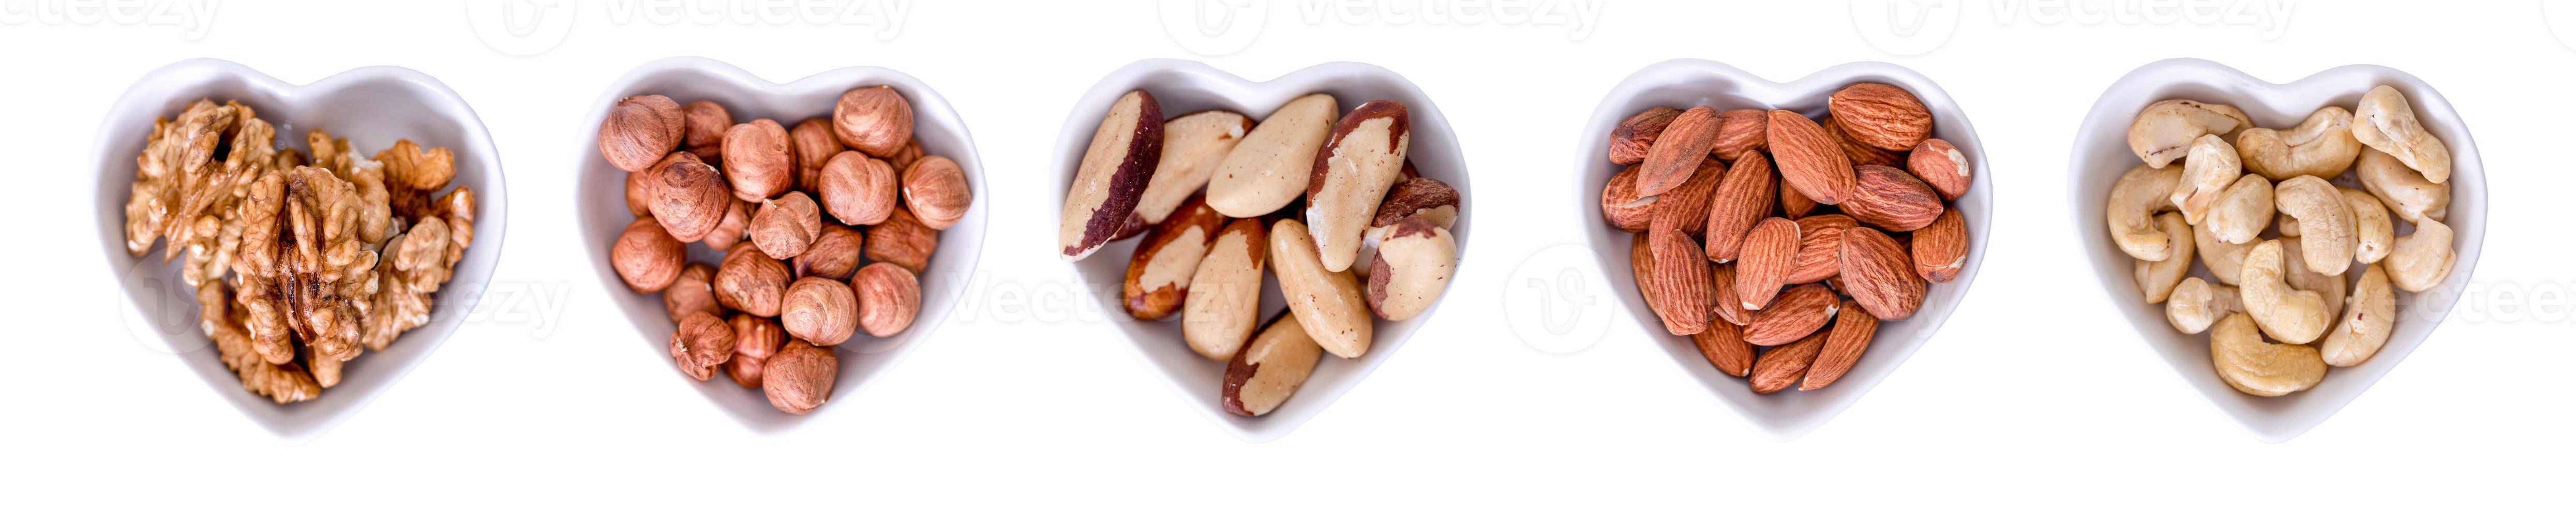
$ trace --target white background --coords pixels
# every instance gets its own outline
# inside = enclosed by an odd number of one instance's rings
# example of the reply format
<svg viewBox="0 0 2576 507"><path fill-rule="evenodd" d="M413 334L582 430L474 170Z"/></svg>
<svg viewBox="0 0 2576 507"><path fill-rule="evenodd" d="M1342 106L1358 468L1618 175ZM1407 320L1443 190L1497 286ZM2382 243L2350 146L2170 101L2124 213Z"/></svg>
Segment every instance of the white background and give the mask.
<svg viewBox="0 0 2576 507"><path fill-rule="evenodd" d="M1740 501L2092 500L2225 503L2566 500L2576 318L2570 313L2568 121L2576 53L2554 36L2538 2L2294 2L2276 39L2256 25L1997 18L1996 9L2030 2L1952 0L1956 32L1930 53L1896 57L1863 40L1845 2L1607 2L1588 35L1567 24L1305 21L1306 0L1271 0L1265 28L1246 50L1216 57L1191 53L1162 30L1154 2L915 2L889 40L873 25L616 22L601 2L587 2L562 43L532 57L501 54L471 31L462 8L441 2L233 2L220 3L207 33L191 41L179 27L20 21L0 26L9 174L8 368L0 368L0 488L14 500L87 501L134 496L226 502L642 499L663 502L811 499L900 503L1052 503L1074 498L1169 503ZM1847 413L1799 441L1770 442L1747 430L1683 375L1623 316L1596 345L1570 354L1542 353L1502 323L1503 278L1534 252L1578 237L1565 183L1582 125L1607 89L1637 67L1680 56L1718 60L1778 80L1852 60L1891 60L1939 80L1984 134L1998 209L1984 275L1941 334ZM562 298L535 322L474 322L372 405L312 443L283 444L235 412L175 359L114 326L122 296L94 258L87 212L90 137L102 113L130 81L151 69L187 57L229 58L297 84L363 65L403 65L438 77L475 105L503 153L514 213L495 283L524 283ZM1055 259L1046 160L1070 102L1110 69L1146 57L1195 58L1258 80L1329 60L1367 61L1407 75L1452 119L1473 171L1480 237L1447 301L1408 348L1304 428L1272 444L1243 444L1197 416L1123 349L1096 309L1075 308L1070 269ZM2062 215L2070 132L2105 85L2136 66L2167 57L2207 57L2277 82L2347 63L2383 64L2423 77L2461 109L2488 163L2493 231L2470 296L2423 348L2334 418L2288 444L2259 444L2179 381L2100 301ZM570 198L570 171L595 126L579 124L601 88L635 64L672 55L712 56L778 81L848 65L890 66L936 86L966 118L984 155L993 214L974 299L898 370L801 433L752 435L676 382L667 358L644 352L579 252ZM2508 286L2556 300L2498 301Z"/></svg>

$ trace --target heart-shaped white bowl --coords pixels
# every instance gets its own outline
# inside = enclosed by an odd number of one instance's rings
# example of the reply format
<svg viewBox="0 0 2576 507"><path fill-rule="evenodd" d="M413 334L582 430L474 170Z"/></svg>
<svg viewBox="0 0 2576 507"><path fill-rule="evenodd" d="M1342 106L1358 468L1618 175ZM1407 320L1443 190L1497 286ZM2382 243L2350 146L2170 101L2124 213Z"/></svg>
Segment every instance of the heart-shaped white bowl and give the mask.
<svg viewBox="0 0 2576 507"><path fill-rule="evenodd" d="M215 59L194 59L175 63L145 74L124 92L102 121L91 153L98 183L95 198L100 254L127 294L126 330L149 346L167 347L235 407L283 440L301 443L321 435L365 406L420 363L452 334L485 290L506 233L508 200L500 161L485 126L463 99L433 77L400 67L364 67L337 74L308 85L292 85L239 64ZM477 194L476 240L456 267L455 277L438 292L430 322L406 333L385 350L367 352L345 366L342 381L312 401L281 405L246 391L199 328L193 289L179 280L180 265L162 262L159 250L138 258L125 252L124 209L134 177L136 157L145 146L156 117L174 117L198 99L243 102L276 127L280 144L302 150L306 133L316 127L347 138L362 152L372 153L406 137L425 147L447 147L456 153L456 184L471 187Z"/></svg>
<svg viewBox="0 0 2576 507"><path fill-rule="evenodd" d="M636 359L670 365L665 380L693 387L743 425L757 432L775 434L800 427L827 412L845 405L934 334L957 303L979 259L986 224L987 192L978 155L962 117L934 89L906 74L879 67L850 67L828 71L783 84L766 81L730 64L699 57L675 57L644 63L609 86L594 104L578 135L574 164L579 168L576 199L586 246L601 287L635 327L636 336L647 355ZM607 259L617 235L635 219L626 208L622 188L627 174L605 161L597 146L597 128L616 101L634 95L662 94L684 104L708 99L723 105L739 123L766 117L790 126L806 118L830 116L839 97L850 89L889 84L908 100L915 116L914 136L926 154L950 157L964 169L974 199L968 212L958 223L939 234L939 243L927 269L920 273L921 308L910 328L894 337L878 338L861 333L835 348L840 362L831 400L807 415L788 414L775 409L760 390L741 387L723 376L696 382L680 372L669 355L668 338L674 329L660 294L640 294L628 289ZM723 255L697 243L689 244L690 260L717 266Z"/></svg>
<svg viewBox="0 0 2576 507"><path fill-rule="evenodd" d="M2148 346L2174 367L2183 379L2253 435L2266 442L2282 442L2306 432L2348 404L2416 349L2448 312L2476 266L2483 241L2487 193L2479 153L2463 121L2441 93L2414 76L2390 68L2368 65L2339 66L2284 85L2266 82L2225 65L2198 59L2169 59L2142 66L2110 85L2079 127L2069 166L2068 214L2109 304L2120 310ZM2160 99L2187 99L2238 106L2260 126L2288 128L2327 104L2352 108L2363 94L2384 84L2404 93L2420 121L2453 151L2452 200L2445 224L2454 228L2457 257L2453 272L2443 284L2420 295L2398 291L2397 321L2388 342L2372 359L2356 367L2330 369L2322 383L2307 391L2271 398L2246 395L2224 384L2215 374L2206 335L2187 335L2171 328L2160 304L2145 304L2133 277L2134 260L2114 245L2107 231L2105 200L2120 174L2142 163L2127 145L2126 132L2140 110ZM2213 280L2196 261L2192 275ZM2411 233L2413 226L2398 220L2399 235ZM2339 185L2354 186L2349 173L2337 179Z"/></svg>
<svg viewBox="0 0 2576 507"><path fill-rule="evenodd" d="M1792 440L1818 428L1862 397L1914 353L1961 303L1978 274L1985 253L1992 208L1989 189L1994 185L1978 136L1963 110L1934 81L1900 65L1861 61L1835 66L1789 82L1773 82L1721 63L1697 59L1675 59L1649 65L1626 78L1606 96L1581 134L1575 165L1574 200L1604 274L1608 273L1639 331L1663 349L1684 373L1697 380L1749 426L1773 440ZM1967 219L1971 245L1967 261L1954 282L1931 285L1923 306L1911 318L1883 323L1865 353L1846 375L1824 390L1753 394L1745 380L1721 373L1707 361L1690 337L1670 335L1636 289L1629 260L1632 234L1611 226L1601 214L1600 197L1608 179L1625 168L1608 162L1608 138L1620 121L1654 106L1777 109L1796 111L1814 118L1823 115L1830 94L1846 86L1867 81L1905 88L1926 104L1934 119L1933 137L1952 142L1975 169L1970 191L1951 203Z"/></svg>
<svg viewBox="0 0 2576 507"><path fill-rule="evenodd" d="M1403 77L1382 67L1352 62L1333 62L1305 68L1266 82L1252 82L1195 61L1150 58L1127 65L1106 76L1082 96L1066 119L1051 166L1058 168L1051 193L1057 210L1093 133L1113 102L1135 88L1150 91L1168 117L1209 109L1228 109L1261 118L1293 98L1312 93L1329 93L1346 110L1372 99L1405 102L1411 118L1412 134L1408 155L1421 175L1448 183L1461 194L1461 213L1450 232L1456 237L1463 264L1474 257L1467 253L1475 204L1464 160L1450 125L1430 97ZM1166 321L1138 321L1125 313L1119 288L1137 240L1114 241L1072 267L1075 274L1094 293L1141 360L1157 371L1187 404L1239 438L1253 443L1275 440L1311 419L1395 354L1426 323L1438 314L1438 304L1401 323L1377 320L1371 350L1356 360L1326 356L1295 395L1272 412L1256 418L1225 413L1220 406L1220 393L1225 364L1200 357L1184 344L1176 317ZM1275 278L1265 275L1261 316L1266 319L1284 306Z"/></svg>

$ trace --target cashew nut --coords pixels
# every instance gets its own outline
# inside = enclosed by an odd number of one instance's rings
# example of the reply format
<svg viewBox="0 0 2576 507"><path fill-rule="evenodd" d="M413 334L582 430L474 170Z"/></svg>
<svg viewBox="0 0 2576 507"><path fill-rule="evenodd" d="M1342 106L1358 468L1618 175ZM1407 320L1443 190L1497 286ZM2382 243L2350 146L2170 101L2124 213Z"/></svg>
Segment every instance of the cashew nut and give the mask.
<svg viewBox="0 0 2576 507"><path fill-rule="evenodd" d="M2172 252L2168 259L2157 261L2135 260L2134 277L2147 302L2151 304L2164 302L2190 270L2195 245L2191 228L2178 213L2162 213L2156 217L2160 228L2169 238L2168 250Z"/></svg>
<svg viewBox="0 0 2576 507"><path fill-rule="evenodd" d="M2249 243L2257 239L2262 231L2271 225L2275 209L2275 188L2270 181L2258 175L2246 174L2221 193L2209 209L2205 210L2202 221L2220 241L2237 244Z"/></svg>
<svg viewBox="0 0 2576 507"><path fill-rule="evenodd" d="M2285 281L2285 252L2280 240L2265 240L2247 253L2240 278L2243 282L2239 287L2240 295L2250 314L2266 335L2284 343L2305 344L2319 337L2335 315L2326 312L2323 297L2314 291L2292 288Z"/></svg>
<svg viewBox="0 0 2576 507"><path fill-rule="evenodd" d="M2266 343L2256 329L2256 322L2242 313L2227 317L2216 324L2211 339L2213 365L2223 381L2244 393L2259 396L2279 396L2307 389L2322 381L2328 368L2316 348L2301 345Z"/></svg>
<svg viewBox="0 0 2576 507"><path fill-rule="evenodd" d="M2279 212L2298 219L2300 236L2294 239L2303 247L2307 268L2324 275L2341 275L2352 265L2356 231L2353 215L2340 190L2315 175L2295 177L2282 182L2274 189L2274 198Z"/></svg>
<svg viewBox="0 0 2576 507"><path fill-rule="evenodd" d="M2165 304L2169 323L2178 330L2187 334L2197 334L2206 330L2216 321L2224 316L2244 311L2236 287L2213 284L2197 277L2189 277L2178 284Z"/></svg>
<svg viewBox="0 0 2576 507"><path fill-rule="evenodd" d="M2347 288L2345 277L2338 275L2327 275L2318 273L2308 268L2304 262L2299 261L2304 255L2302 243L2290 241L2283 241L2283 253L2285 260L2284 279L2292 289L2316 292L2324 304L2324 313L2329 316L2341 314Z"/></svg>
<svg viewBox="0 0 2576 507"><path fill-rule="evenodd" d="M2394 227L2388 211L2376 197L2365 191L2347 187L2338 187L2354 217L2355 244L2354 253L2355 261L2364 264L2375 264L2387 255L2394 242ZM2290 235L2285 228L2285 236Z"/></svg>
<svg viewBox="0 0 2576 507"><path fill-rule="evenodd" d="M2359 158L2355 170L2364 188L2377 197L2400 218L2412 222L2427 219L2440 220L2445 218L2451 195L2447 184L2428 181L2420 174L2408 169L2392 155L2375 149L2365 151Z"/></svg>
<svg viewBox="0 0 2576 507"><path fill-rule="evenodd" d="M2451 155L2443 141L2423 128L2404 95L2392 87L2383 85L2372 89L2359 102L2352 134L2359 142L2394 156L2418 172L2430 183L2445 183L2451 172Z"/></svg>
<svg viewBox="0 0 2576 507"><path fill-rule="evenodd" d="M2352 135L2353 115L2341 107L2329 106L2318 110L2297 126L2286 132L2265 128L2249 128L2236 137L2236 145L2246 170L2277 180L2283 180L2302 175L2333 178L2348 170L2362 146Z"/></svg>
<svg viewBox="0 0 2576 507"><path fill-rule="evenodd" d="M2182 171L2180 167L2158 168L2141 165L2126 172L2116 183L2108 200L2107 221L2115 243L2127 254L2139 260L2158 261L2167 259L2172 253L2168 236L2158 229L2152 217L2156 212L2174 209L2167 197L2179 182Z"/></svg>
<svg viewBox="0 0 2576 507"><path fill-rule="evenodd" d="M2238 284L2243 260L2247 252L2253 248L2253 242L2239 244L2221 241L2208 228L2209 224L2205 222L2194 227L2196 252L2202 263L2220 283L2230 285Z"/></svg>
<svg viewBox="0 0 2576 507"><path fill-rule="evenodd" d="M2439 220L2416 221L2414 233L2397 239L2393 248L2383 262L2394 285L2399 289L2410 292L2421 292L2440 284L2449 275L2455 260L2455 253L2452 248L2453 230Z"/></svg>
<svg viewBox="0 0 2576 507"><path fill-rule="evenodd" d="M2299 224L2297 218L2284 214L2280 214L2276 216L2276 228L2280 236L2286 238L2295 238L2299 236Z"/></svg>
<svg viewBox="0 0 2576 507"><path fill-rule="evenodd" d="M2194 141L2186 158L2183 176L2169 199L2181 210L2188 223L2198 223L2202 215L2228 185L2236 181L2243 174L2241 162L2234 148L2215 135L2204 135Z"/></svg>
<svg viewBox="0 0 2576 507"><path fill-rule="evenodd" d="M2370 359L2385 343L2393 329L2395 302L2389 277L2382 266L2374 264L2367 267L2351 295L2351 300L2339 319L2322 341L2320 351L2324 361L2331 366L2344 367L2356 366Z"/></svg>
<svg viewBox="0 0 2576 507"><path fill-rule="evenodd" d="M2128 132L2128 142L2134 153L2153 168L2163 168L2176 159L2183 157L2198 137L2211 134L2230 136L2252 125L2250 119L2240 110L2232 106L2179 99L2171 99L2153 103L2139 113Z"/></svg>

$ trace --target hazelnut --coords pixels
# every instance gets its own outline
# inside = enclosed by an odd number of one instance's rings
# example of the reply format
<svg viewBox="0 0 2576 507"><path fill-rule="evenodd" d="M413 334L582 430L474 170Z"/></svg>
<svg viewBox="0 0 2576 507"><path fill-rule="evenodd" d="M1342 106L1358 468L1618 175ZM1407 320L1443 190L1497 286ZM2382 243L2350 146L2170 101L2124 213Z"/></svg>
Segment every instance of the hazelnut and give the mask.
<svg viewBox="0 0 2576 507"><path fill-rule="evenodd" d="M798 163L793 185L796 189L812 193L816 192L821 168L832 158L847 150L833 137L829 118L811 118L800 122L790 129L789 137Z"/></svg>
<svg viewBox="0 0 2576 507"><path fill-rule="evenodd" d="M754 245L744 242L729 251L716 271L712 287L717 301L725 307L760 317L774 317L779 315L781 299L790 279L784 264L758 251Z"/></svg>
<svg viewBox="0 0 2576 507"><path fill-rule="evenodd" d="M679 276L686 261L685 245L673 238L653 218L645 217L634 221L622 232L612 247L610 255L613 267L631 289L641 293L654 293L665 289Z"/></svg>
<svg viewBox="0 0 2576 507"><path fill-rule="evenodd" d="M640 95L620 100L612 109L600 127L598 143L603 157L613 165L625 171L633 172L648 169L679 145L682 138L683 118L679 105L673 100L661 95Z"/></svg>
<svg viewBox="0 0 2576 507"><path fill-rule="evenodd" d="M821 231L820 212L813 200L801 192L790 192L777 198L765 200L753 216L749 232L753 243L762 251L774 259L785 260L803 253L817 238Z"/></svg>
<svg viewBox="0 0 2576 507"><path fill-rule="evenodd" d="M842 152L831 158L819 172L818 192L825 210L843 223L854 225L875 225L884 221L897 206L898 177L892 166L883 161L870 158L859 152Z"/></svg>
<svg viewBox="0 0 2576 507"><path fill-rule="evenodd" d="M692 378L702 381L711 379L717 367L731 358L736 348L735 338L729 324L711 313L699 312L685 315L680 320L670 339L670 352L678 367Z"/></svg>
<svg viewBox="0 0 2576 507"><path fill-rule="evenodd" d="M923 150L916 139L911 139L894 154L886 157L887 162L895 167L908 167L918 160L923 156Z"/></svg>
<svg viewBox="0 0 2576 507"><path fill-rule="evenodd" d="M682 109L685 123L683 141L683 145L691 149L703 147L720 145L726 137L726 131L735 124L730 114L722 105L709 101L703 100L686 104Z"/></svg>
<svg viewBox="0 0 2576 507"><path fill-rule="evenodd" d="M711 165L719 165L722 160L722 143L706 145L686 147L682 149L680 153L688 153Z"/></svg>
<svg viewBox="0 0 2576 507"><path fill-rule="evenodd" d="M646 217L652 215L649 205L652 200L650 181L653 173L649 169L644 171L627 172L625 178L625 190L626 204L633 217Z"/></svg>
<svg viewBox="0 0 2576 507"><path fill-rule="evenodd" d="M907 211L898 209L883 223L867 229L864 250L869 260L893 263L915 272L920 272L925 270L930 257L937 247L939 231L932 229L921 223Z"/></svg>
<svg viewBox="0 0 2576 507"><path fill-rule="evenodd" d="M743 387L756 389L761 387L763 365L783 344L785 337L781 328L770 319L737 313L730 321L735 338L734 358L726 363L728 375Z"/></svg>
<svg viewBox="0 0 2576 507"><path fill-rule="evenodd" d="M789 287L783 303L780 320L788 335L821 346L835 346L849 339L859 326L859 305L851 287L835 280L816 277L807 277L798 280Z"/></svg>
<svg viewBox="0 0 2576 507"><path fill-rule="evenodd" d="M914 272L890 263L874 263L861 268L852 279L851 286L859 301L859 327L875 337L887 337L902 332L912 323L920 308L920 297L918 281Z"/></svg>
<svg viewBox="0 0 2576 507"><path fill-rule="evenodd" d="M792 186L796 163L786 130L773 120L760 119L747 123L735 125L725 133L722 151L723 171L735 197L744 201L755 201L776 195Z"/></svg>
<svg viewBox="0 0 2576 507"><path fill-rule="evenodd" d="M701 312L721 314L723 309L716 300L713 294L711 281L716 270L704 263L688 263L674 282L663 291L666 310L675 323L688 314Z"/></svg>
<svg viewBox="0 0 2576 507"><path fill-rule="evenodd" d="M701 240L706 246L719 251L728 251L746 237L751 219L751 205L741 201L727 199L731 202L727 205L725 215L716 228Z"/></svg>
<svg viewBox="0 0 2576 507"><path fill-rule="evenodd" d="M826 278L847 280L857 268L861 259L865 236L856 229L836 224L824 224L822 234L805 252L794 258L791 268L800 276L816 276Z"/></svg>
<svg viewBox="0 0 2576 507"><path fill-rule="evenodd" d="M915 217L932 229L945 230L962 218L971 204L971 191L960 166L951 159L936 155L921 157L902 172L902 200Z"/></svg>
<svg viewBox="0 0 2576 507"><path fill-rule="evenodd" d="M658 166L649 170L654 174L648 181L648 192L653 198L649 205L652 214L674 238L682 242L696 242L714 230L721 222L731 196L717 170L701 162L696 156L685 153L673 153Z"/></svg>
<svg viewBox="0 0 2576 507"><path fill-rule="evenodd" d="M788 340L782 348L765 362L762 390L774 408L792 414L804 414L826 402L837 378L837 357L828 349L816 347L800 340Z"/></svg>
<svg viewBox="0 0 2576 507"><path fill-rule="evenodd" d="M913 133L913 114L909 104L899 93L889 86L879 86L850 90L840 98L834 109L833 122L835 136L846 146L866 153L873 157L886 157L895 154Z"/></svg>

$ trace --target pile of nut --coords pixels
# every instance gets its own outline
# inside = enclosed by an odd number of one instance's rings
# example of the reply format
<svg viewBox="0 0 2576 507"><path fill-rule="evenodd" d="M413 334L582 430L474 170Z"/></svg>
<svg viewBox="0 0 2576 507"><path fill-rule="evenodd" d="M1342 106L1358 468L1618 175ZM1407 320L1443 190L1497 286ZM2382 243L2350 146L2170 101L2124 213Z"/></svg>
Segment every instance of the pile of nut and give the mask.
<svg viewBox="0 0 2576 507"><path fill-rule="evenodd" d="M838 358L833 348L861 331L883 338L908 329L921 307L918 275L927 267L941 231L959 222L973 200L962 168L949 158L925 154L913 138L913 111L894 88L879 86L850 90L840 97L830 117L805 119L790 129L769 118L737 124L725 107L707 100L683 105L661 94L629 97L616 104L600 127L598 144L604 159L627 173L625 202L636 220L623 230L610 252L612 266L633 291L661 294L676 328L669 340L669 352L684 375L705 382L720 368L739 385L761 390L777 410L802 415L826 402L837 378ZM723 253L719 266L689 262L689 242Z"/></svg>
<svg viewBox="0 0 2576 507"><path fill-rule="evenodd" d="M1627 168L1609 179L1602 196L1603 215L1615 228L1634 233L1630 256L1638 288L1671 335L1691 335L1707 360L1727 376L1747 377L1752 391L1766 395L1800 383L1799 390L1821 389L1845 375L1866 349L1881 321L1907 319L1922 305L1930 284L1952 282L1967 259L1970 238L1961 211L1946 204L1968 192L1974 169L1952 143L1932 138L1933 116L1911 92L1886 84L1860 82L1830 95L1827 117L1820 121L1786 110L1655 107L1626 119L1610 135L1609 160Z"/></svg>
<svg viewBox="0 0 2576 507"><path fill-rule="evenodd" d="M1061 214L1060 252L1067 260L1080 261L1111 241L1143 234L1128 264L1122 290L1125 311L1138 319L1157 320L1179 313L1186 346L1210 360L1228 362L1219 403L1232 414L1259 417L1284 403L1306 379L1324 351L1347 360L1369 351L1376 319L1399 321L1414 317L1438 300L1455 270L1458 253L1450 228L1460 213L1460 194L1446 183L1416 175L1408 161L1409 113L1403 102L1369 101L1344 114L1333 96L1318 93L1295 98L1258 122L1240 113L1213 109L1166 118L1152 94L1136 89L1118 98L1097 128L1073 180ZM1288 308L1263 324L1258 318L1265 269L1276 276Z"/></svg>
<svg viewBox="0 0 2576 507"><path fill-rule="evenodd" d="M162 255L165 262L185 253L182 280L196 290L201 327L247 390L281 404L310 400L340 381L343 366L366 350L382 350L406 331L428 323L432 299L473 239L475 194L463 185L441 194L455 176L454 155L445 147L425 151L406 138L370 157L355 151L349 141L315 129L306 136L311 155L279 146L276 129L245 105L200 99L174 119L158 118L137 166L126 213L127 250L133 255L146 255L160 237L169 238Z"/></svg>
<svg viewBox="0 0 2576 507"><path fill-rule="evenodd" d="M2385 344L2394 326L2395 290L2419 292L2441 285L2454 265L2453 230L2443 223L2449 199L2450 154L2445 144L2418 121L2403 93L2381 85L2363 96L2354 110L2324 106L2286 132L2258 126L2233 106L2179 99L2155 102L2139 113L2127 133L2128 145L2145 162L2120 176L2107 199L2107 227L2116 245L2135 260L2134 277L2147 304L2164 304L2169 322L2184 334L2209 331L2213 365L2222 380L2242 393L2279 397L2321 383L2329 366L2348 367L2366 362ZM2190 275L2195 254L2215 283ZM2412 225L2401 237L2398 225Z"/></svg>

